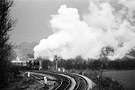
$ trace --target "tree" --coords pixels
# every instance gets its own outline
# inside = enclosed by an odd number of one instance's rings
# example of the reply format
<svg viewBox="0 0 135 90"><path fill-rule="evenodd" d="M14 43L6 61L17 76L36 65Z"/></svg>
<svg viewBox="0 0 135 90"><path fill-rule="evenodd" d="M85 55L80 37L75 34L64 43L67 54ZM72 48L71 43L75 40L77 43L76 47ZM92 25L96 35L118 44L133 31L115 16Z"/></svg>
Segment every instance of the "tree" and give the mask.
<svg viewBox="0 0 135 90"><path fill-rule="evenodd" d="M12 19L11 19L9 14L10 8L13 2L12 1L4 0L0 0L0 87L1 87L6 84L8 83L9 77L8 79L9 75L9 68L10 64L9 61L10 51L12 47L8 40L9 40L9 36L8 32L12 30L12 27L13 23Z"/></svg>
<svg viewBox="0 0 135 90"><path fill-rule="evenodd" d="M108 60L107 56L110 55L111 55L115 52L114 51L113 47L107 46L105 48L104 46L101 50L100 59L101 62L100 67L99 73L100 71L99 78L99 89L102 90L103 90L101 86L102 86L102 77L103 71L105 67L106 65L107 67L106 63L107 65L107 58Z"/></svg>

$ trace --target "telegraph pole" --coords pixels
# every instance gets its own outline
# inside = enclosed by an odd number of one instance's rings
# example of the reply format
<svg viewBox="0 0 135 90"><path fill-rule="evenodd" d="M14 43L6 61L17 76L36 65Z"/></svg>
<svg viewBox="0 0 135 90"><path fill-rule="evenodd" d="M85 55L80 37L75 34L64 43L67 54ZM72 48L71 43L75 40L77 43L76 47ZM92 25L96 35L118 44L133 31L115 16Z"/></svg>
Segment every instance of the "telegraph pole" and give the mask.
<svg viewBox="0 0 135 90"><path fill-rule="evenodd" d="M55 65L55 69L57 72L58 68L58 56L56 55L54 57Z"/></svg>
<svg viewBox="0 0 135 90"><path fill-rule="evenodd" d="M39 60L39 70L43 69L42 68L42 60Z"/></svg>

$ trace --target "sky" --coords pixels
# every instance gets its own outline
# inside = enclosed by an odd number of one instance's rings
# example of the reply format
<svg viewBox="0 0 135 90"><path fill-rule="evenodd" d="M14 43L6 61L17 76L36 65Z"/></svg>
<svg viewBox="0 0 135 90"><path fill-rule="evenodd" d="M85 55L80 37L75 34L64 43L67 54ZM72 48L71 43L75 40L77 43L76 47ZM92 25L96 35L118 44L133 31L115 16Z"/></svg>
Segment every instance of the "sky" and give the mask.
<svg viewBox="0 0 135 90"><path fill-rule="evenodd" d="M15 20L15 24L13 28L13 31L9 34L11 35L10 40L13 43L18 44L22 42L31 42L35 41L38 42L43 38L47 38L51 33L52 35L52 29L49 22L51 18L51 14L52 15L57 13L57 9L61 6L59 5L65 4L69 7L77 8L80 15L83 13L87 12L88 6L88 0L14 0L14 3L11 9L11 15L14 19Z"/></svg>
<svg viewBox="0 0 135 90"><path fill-rule="evenodd" d="M14 19L16 21L13 30L10 34L11 35L10 40L12 42L16 44L18 44L22 42L31 42L35 41L39 43L34 49L35 53L36 51L37 56L44 56L45 52L43 51L47 51L48 55L58 54L61 55L67 55L65 56L61 56L67 58L69 58L73 55L73 57L80 55L85 57L88 58L96 57L100 56L100 52L103 47L109 46L113 48L115 52L113 56L117 58L118 57L120 56L120 58L124 56L128 53L133 49L134 49L135 43L135 35L134 31L135 25L135 20L134 16L135 10L135 1L133 0L14 0L14 3L11 9L11 15Z"/></svg>
<svg viewBox="0 0 135 90"><path fill-rule="evenodd" d="M85 8L86 9L81 11L81 10L75 7L76 5L72 2L73 7L69 2L69 5L60 5L60 6L56 11L58 12L51 16L50 23L50 25L52 28L53 33L46 38L41 39L39 43L34 47L34 57L36 58L40 57L44 58L48 58L52 61L55 55L62 57L64 59L77 58L75 57L80 56L85 59L88 60L88 58L93 59L98 59L104 56L103 52L110 60L115 60L120 59L124 57L130 53L131 51L135 50L135 1L133 0L89 0L89 5ZM79 6L84 8L84 6L80 5Z"/></svg>

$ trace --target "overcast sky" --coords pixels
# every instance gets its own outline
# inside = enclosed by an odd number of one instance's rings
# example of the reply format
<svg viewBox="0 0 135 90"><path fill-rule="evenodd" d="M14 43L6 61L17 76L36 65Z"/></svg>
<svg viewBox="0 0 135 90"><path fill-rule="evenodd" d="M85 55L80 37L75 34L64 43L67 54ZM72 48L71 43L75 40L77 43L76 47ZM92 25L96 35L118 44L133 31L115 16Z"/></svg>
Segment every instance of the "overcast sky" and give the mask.
<svg viewBox="0 0 135 90"><path fill-rule="evenodd" d="M51 34L52 33L51 28L49 22L49 21L51 18L50 16L57 13L57 11L60 6L60 5L65 4L69 7L74 7L78 9L80 14L85 13L87 11L88 5L88 0L14 0L14 4L12 8L12 16L16 18L16 23L14 27L14 29L11 33L11 37L10 39L12 42L17 44L23 42L31 42L35 41L39 42L39 40L44 38Z"/></svg>

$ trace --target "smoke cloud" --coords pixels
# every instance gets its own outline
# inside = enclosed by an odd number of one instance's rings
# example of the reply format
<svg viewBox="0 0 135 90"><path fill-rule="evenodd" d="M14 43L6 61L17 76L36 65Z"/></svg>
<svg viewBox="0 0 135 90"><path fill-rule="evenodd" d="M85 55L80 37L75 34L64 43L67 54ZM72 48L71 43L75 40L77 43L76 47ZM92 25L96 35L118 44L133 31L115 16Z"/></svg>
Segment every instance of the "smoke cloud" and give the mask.
<svg viewBox="0 0 135 90"><path fill-rule="evenodd" d="M70 8L65 5L61 5L59 9L57 14L51 16L50 24L54 33L51 35L46 39L42 39L38 45L34 47L34 54L35 58L40 57L44 58L48 58L51 60L53 59L54 55L57 55L65 59L74 58L77 56L81 56L85 59L92 58L92 59L96 59L100 58L101 50L103 47L107 47L108 46L113 48L114 49L114 53L107 56L109 59L114 60L118 58L122 58L132 50L134 50L135 46L135 27L134 10L125 5L126 0L120 0L116 2L111 2L111 0L99 0L93 1L95 0L90 0L89 11L88 13L83 15L81 19L77 9L75 8Z"/></svg>

